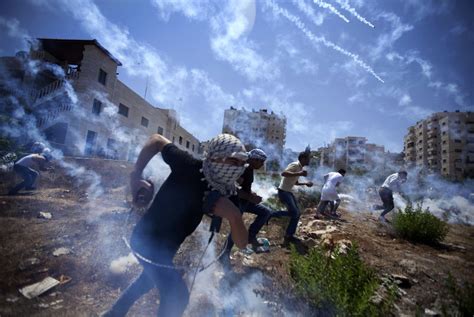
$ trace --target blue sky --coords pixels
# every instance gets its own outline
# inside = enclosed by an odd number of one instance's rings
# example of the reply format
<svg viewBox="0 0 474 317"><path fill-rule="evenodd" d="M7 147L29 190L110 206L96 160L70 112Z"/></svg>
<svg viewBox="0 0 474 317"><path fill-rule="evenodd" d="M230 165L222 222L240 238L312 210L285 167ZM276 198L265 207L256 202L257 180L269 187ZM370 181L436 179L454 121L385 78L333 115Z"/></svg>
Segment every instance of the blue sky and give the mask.
<svg viewBox="0 0 474 317"><path fill-rule="evenodd" d="M12 55L16 50L25 49L24 36L37 37L96 39L123 63L119 78L143 96L147 79L149 86L147 98L153 105L176 109L183 125L201 140L206 140L221 131L223 111L231 106L253 109L266 108L287 116L287 147L299 150L310 144L315 148L330 142L333 138L350 135L365 136L372 142L383 145L390 151L401 151L406 128L434 111L474 110L474 1L405 0L401 1L337 0L294 0L278 1L256 0L215 1L153 0L147 1L117 0L113 1L71 0L5 0L0 3L0 55Z"/></svg>

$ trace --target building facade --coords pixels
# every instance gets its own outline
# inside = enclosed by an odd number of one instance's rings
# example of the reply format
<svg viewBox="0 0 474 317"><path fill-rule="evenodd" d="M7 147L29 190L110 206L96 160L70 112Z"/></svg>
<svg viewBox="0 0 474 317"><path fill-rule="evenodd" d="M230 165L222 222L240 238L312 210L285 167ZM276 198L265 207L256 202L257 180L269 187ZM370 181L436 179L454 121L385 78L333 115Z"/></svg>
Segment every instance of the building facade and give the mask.
<svg viewBox="0 0 474 317"><path fill-rule="evenodd" d="M282 115L278 115L265 109L261 109L257 111L248 111L244 109L240 110L230 106L230 109L225 110L224 115L224 119L222 132L234 135L243 141L247 149L257 148L256 147L264 149L272 159L280 158L283 152L286 138L286 117Z"/></svg>
<svg viewBox="0 0 474 317"><path fill-rule="evenodd" d="M453 180L461 180L474 177L474 113L470 112L449 112L445 111L432 114L428 118L418 121L415 125L408 128L408 132L404 138L404 159L406 164L410 166L415 166L430 172L438 173L447 178Z"/></svg>
<svg viewBox="0 0 474 317"><path fill-rule="evenodd" d="M329 167L335 170L342 168L346 170L369 170L379 166L384 166L385 162L385 153L384 146L380 146L372 143L367 143L367 139L364 137L349 136L344 138L337 138L328 146L319 148L318 150L320 154L320 166L324 166Z"/></svg>
<svg viewBox="0 0 474 317"><path fill-rule="evenodd" d="M139 149L139 145L152 134L159 133L173 141L179 147L198 157L199 140L181 126L174 111L169 109L156 108L118 79L118 67L123 65L95 40L38 39L39 45L30 50L28 58L39 65L39 70L34 76L22 75L22 85L30 91L27 104L35 114L38 127L54 147L62 150L66 155L81 156L100 156L118 159L134 159Z"/></svg>

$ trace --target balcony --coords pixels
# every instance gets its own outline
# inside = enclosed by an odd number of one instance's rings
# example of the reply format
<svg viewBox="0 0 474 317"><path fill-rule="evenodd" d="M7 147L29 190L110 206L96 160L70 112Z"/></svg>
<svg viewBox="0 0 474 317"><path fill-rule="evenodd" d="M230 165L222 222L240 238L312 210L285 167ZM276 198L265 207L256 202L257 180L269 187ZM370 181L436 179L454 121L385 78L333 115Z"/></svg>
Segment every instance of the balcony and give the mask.
<svg viewBox="0 0 474 317"><path fill-rule="evenodd" d="M32 102L32 104L36 104L45 98L54 94L54 93L62 91L62 88L65 87L66 83L71 80L75 80L79 78L79 71L70 71L65 77L52 82L44 87L38 90L32 91L30 95Z"/></svg>

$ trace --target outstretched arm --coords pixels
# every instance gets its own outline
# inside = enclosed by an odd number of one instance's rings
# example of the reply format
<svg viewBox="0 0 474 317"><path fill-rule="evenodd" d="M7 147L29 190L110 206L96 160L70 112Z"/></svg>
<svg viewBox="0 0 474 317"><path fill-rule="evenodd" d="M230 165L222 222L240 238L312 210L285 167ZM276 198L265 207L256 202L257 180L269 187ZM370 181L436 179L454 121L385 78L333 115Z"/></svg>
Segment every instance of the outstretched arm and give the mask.
<svg viewBox="0 0 474 317"><path fill-rule="evenodd" d="M148 190L151 190L151 185L142 178L142 173L144 169L150 160L157 154L162 151L165 145L171 143L168 139L158 134L153 134L145 144L139 154L138 158L136 162L133 170L130 176L130 185L133 198L142 187Z"/></svg>
<svg viewBox="0 0 474 317"><path fill-rule="evenodd" d="M242 249L245 248L248 242L248 232L243 222L242 215L239 210L229 199L225 197L219 198L214 207L213 214L220 217L227 219L231 228L231 233L232 239L238 247Z"/></svg>

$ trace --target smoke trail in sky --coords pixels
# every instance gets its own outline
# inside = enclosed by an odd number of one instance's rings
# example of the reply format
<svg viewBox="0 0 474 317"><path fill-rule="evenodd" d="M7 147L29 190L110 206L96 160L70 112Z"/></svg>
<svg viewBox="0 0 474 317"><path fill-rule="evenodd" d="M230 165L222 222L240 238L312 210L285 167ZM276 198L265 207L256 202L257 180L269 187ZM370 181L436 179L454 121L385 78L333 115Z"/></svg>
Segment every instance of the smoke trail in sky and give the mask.
<svg viewBox="0 0 474 317"><path fill-rule="evenodd" d="M375 27L373 24L359 14L354 8L350 6L347 0L335 0L341 7L342 8L352 14L356 19L365 24L373 28Z"/></svg>
<svg viewBox="0 0 474 317"><path fill-rule="evenodd" d="M304 0L292 0L293 4L309 18L315 25L319 26L323 23L324 17L323 13L318 13L318 16L312 6L308 5Z"/></svg>
<svg viewBox="0 0 474 317"><path fill-rule="evenodd" d="M297 26L308 38L310 40L315 43L321 43L327 47L331 48L351 58L357 64L371 74L378 80L384 84L384 81L370 66L360 59L358 55L350 52L341 47L322 36L317 36L309 30L301 20L300 18L288 12L286 9L282 8L270 0L267 0L266 3L267 6L271 7L276 14L282 15Z"/></svg>
<svg viewBox="0 0 474 317"><path fill-rule="evenodd" d="M326 2L319 0L313 0L313 2L317 5L322 8L327 9L331 12L336 15L347 23L349 22L349 20L333 6L330 4Z"/></svg>

